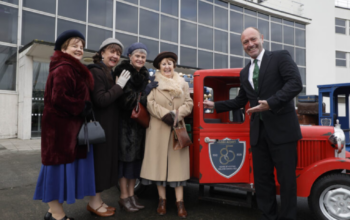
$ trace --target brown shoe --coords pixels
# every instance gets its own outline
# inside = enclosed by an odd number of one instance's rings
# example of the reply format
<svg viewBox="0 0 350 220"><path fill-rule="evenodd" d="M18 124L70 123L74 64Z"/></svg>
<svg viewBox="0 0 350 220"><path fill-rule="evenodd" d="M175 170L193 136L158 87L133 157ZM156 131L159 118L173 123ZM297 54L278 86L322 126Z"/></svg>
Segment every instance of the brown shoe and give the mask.
<svg viewBox="0 0 350 220"><path fill-rule="evenodd" d="M158 207L157 209L157 213L160 215L165 215L166 213L166 199L164 199L160 198L159 201Z"/></svg>
<svg viewBox="0 0 350 220"><path fill-rule="evenodd" d="M137 196L136 195L132 195L134 196L129 197L131 202L134 206L135 207L138 209L142 209L146 207L145 206L139 203L139 200Z"/></svg>
<svg viewBox="0 0 350 220"><path fill-rule="evenodd" d="M105 217L111 216L115 214L115 212L114 211L110 211L108 210L105 212L98 212L98 211L102 206L102 205L98 208L94 210L95 209L91 208L91 207L88 203L87 208L87 210L91 212L91 214L94 214L98 216Z"/></svg>
<svg viewBox="0 0 350 220"><path fill-rule="evenodd" d="M187 216L187 212L184 206L184 202L182 201L178 201L180 202L176 202L177 209L178 211L178 216L182 218L186 218Z"/></svg>
<svg viewBox="0 0 350 220"><path fill-rule="evenodd" d="M121 209L123 209L128 212L135 212L139 210L139 209L134 206L131 202L130 197L129 198L121 199L120 197L120 200L118 202Z"/></svg>
<svg viewBox="0 0 350 220"><path fill-rule="evenodd" d="M116 209L115 207L108 206L106 207L105 208L110 211L114 211L115 213ZM102 206L106 203L102 202Z"/></svg>

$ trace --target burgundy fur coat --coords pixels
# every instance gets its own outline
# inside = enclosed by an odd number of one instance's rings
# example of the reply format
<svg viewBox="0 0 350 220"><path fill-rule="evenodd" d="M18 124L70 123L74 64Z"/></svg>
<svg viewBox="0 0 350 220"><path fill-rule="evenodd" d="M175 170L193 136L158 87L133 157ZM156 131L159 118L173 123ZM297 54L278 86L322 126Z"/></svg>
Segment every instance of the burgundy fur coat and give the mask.
<svg viewBox="0 0 350 220"><path fill-rule="evenodd" d="M83 158L86 154L86 146L77 146L76 138L84 119L80 115L85 106L85 101L90 101L90 92L93 88L94 81L92 75L86 67L81 62L70 55L56 50L54 54L51 58L50 69L46 85L44 97L44 108L42 120L42 134L41 145L42 163L45 165L53 165L71 163L77 158Z"/></svg>

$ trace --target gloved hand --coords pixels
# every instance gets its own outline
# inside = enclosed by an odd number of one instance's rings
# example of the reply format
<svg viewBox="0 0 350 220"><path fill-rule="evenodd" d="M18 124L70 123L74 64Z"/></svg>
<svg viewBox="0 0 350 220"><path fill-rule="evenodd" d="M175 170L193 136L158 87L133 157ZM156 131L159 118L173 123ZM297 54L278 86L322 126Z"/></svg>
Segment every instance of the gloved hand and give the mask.
<svg viewBox="0 0 350 220"><path fill-rule="evenodd" d="M124 69L120 75L119 78L116 79L116 84L117 84L123 89L130 78L130 72Z"/></svg>
<svg viewBox="0 0 350 220"><path fill-rule="evenodd" d="M155 81L154 82L155 76L151 76L150 78L149 76L149 81L150 81L147 85L143 93L143 95L147 95L146 96L150 93L152 89L158 87L158 83L159 82Z"/></svg>
<svg viewBox="0 0 350 220"><path fill-rule="evenodd" d="M83 111L81 112L81 116L84 117L85 117L91 114L92 110L92 103L89 101L85 101L85 105Z"/></svg>
<svg viewBox="0 0 350 220"><path fill-rule="evenodd" d="M175 116L173 112L170 112L168 113L161 118L162 121L168 125L172 127L173 125Z"/></svg>

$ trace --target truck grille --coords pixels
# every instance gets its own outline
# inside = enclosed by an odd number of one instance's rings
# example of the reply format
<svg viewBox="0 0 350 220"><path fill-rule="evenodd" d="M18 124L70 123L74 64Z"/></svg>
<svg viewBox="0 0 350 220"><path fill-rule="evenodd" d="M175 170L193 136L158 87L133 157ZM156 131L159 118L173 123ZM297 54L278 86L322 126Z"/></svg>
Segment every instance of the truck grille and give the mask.
<svg viewBox="0 0 350 220"><path fill-rule="evenodd" d="M303 168L309 166L309 165L321 160L327 158L327 154L329 156L332 151L333 151L326 140L317 141L313 140L301 140L299 141L298 142L298 148L297 146L298 154L298 159L297 168Z"/></svg>

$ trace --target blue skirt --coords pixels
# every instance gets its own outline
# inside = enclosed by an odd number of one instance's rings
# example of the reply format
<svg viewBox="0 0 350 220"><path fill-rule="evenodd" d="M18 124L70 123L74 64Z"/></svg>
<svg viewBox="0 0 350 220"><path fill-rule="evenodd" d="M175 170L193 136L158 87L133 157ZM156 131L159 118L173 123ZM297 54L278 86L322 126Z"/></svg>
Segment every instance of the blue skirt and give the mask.
<svg viewBox="0 0 350 220"><path fill-rule="evenodd" d="M41 200L46 203L57 200L61 203L65 201L69 204L75 203L75 199L82 199L86 196L94 196L96 193L95 186L94 163L93 152L93 148L91 144L90 149L91 150L87 153L87 157L84 159L76 159L73 163L54 165L47 165L49 166L42 165L39 175L36 187L34 196L33 200Z"/></svg>

